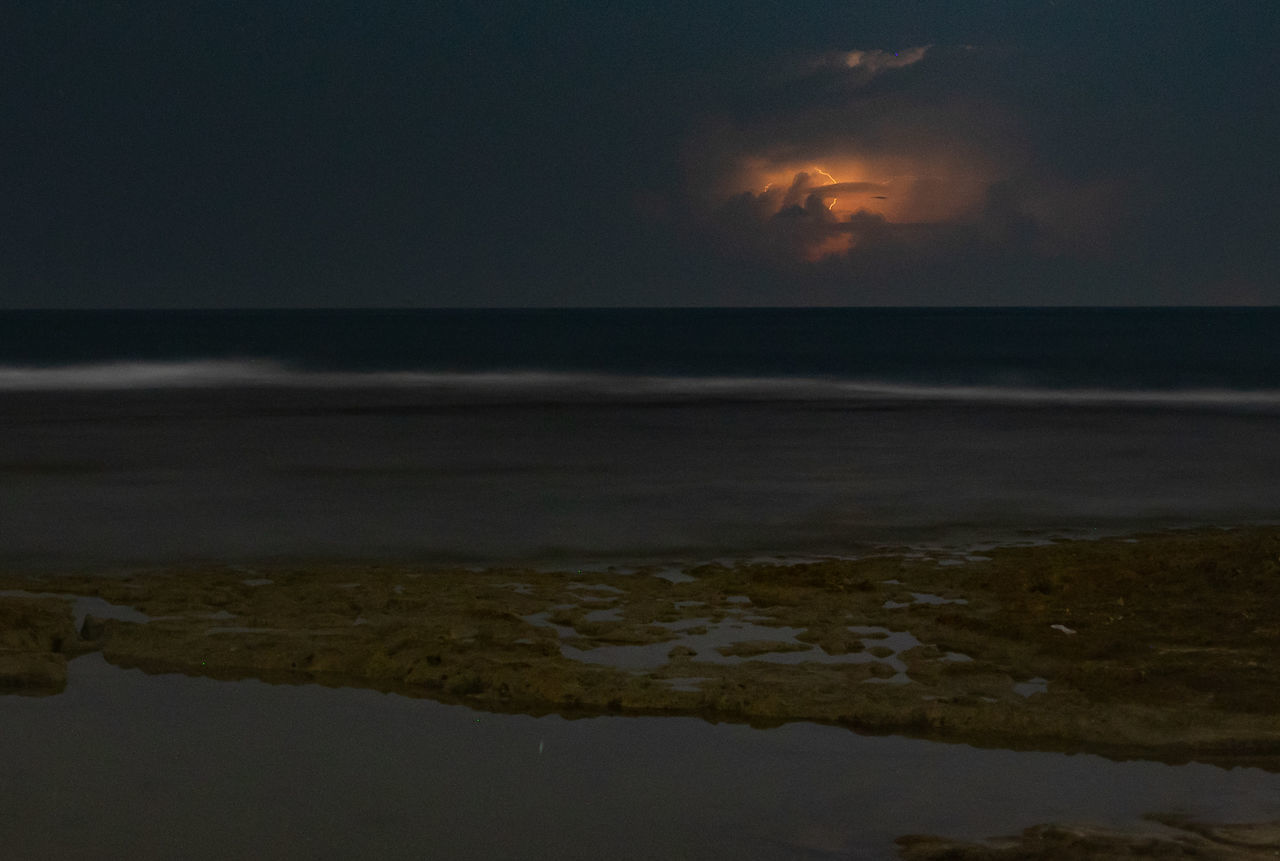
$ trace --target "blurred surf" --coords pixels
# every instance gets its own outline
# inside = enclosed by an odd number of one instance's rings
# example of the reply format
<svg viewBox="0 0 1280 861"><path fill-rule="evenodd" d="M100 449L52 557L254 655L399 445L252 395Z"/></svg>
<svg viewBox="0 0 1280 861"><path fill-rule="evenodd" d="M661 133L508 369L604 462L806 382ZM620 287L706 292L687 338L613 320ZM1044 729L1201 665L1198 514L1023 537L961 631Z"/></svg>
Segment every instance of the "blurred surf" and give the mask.
<svg viewBox="0 0 1280 861"><path fill-rule="evenodd" d="M359 371L338 372L297 369L276 361L247 359L164 362L120 362L52 367L0 367L0 391L91 391L175 389L252 388L403 390L420 395L426 401L458 404L499 402L526 403L588 402L593 403L805 402L810 401L856 404L883 400L982 404L1227 409L1280 407L1280 390L1060 388L1025 386L930 385L881 381L807 377L661 376L519 370L503 372Z"/></svg>
<svg viewBox="0 0 1280 861"><path fill-rule="evenodd" d="M559 564L859 552L883 543L969 543L1276 519L1280 511L1280 310L687 309L683 310L444 311L0 312L0 563L38 567L267 556L410 557L446 562Z"/></svg>

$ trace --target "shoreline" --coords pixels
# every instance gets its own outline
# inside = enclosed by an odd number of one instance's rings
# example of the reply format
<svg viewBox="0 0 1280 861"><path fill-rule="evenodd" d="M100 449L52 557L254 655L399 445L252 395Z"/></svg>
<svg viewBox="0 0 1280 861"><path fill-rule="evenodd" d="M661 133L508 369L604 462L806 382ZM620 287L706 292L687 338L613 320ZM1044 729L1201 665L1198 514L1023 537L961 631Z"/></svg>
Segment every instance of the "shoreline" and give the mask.
<svg viewBox="0 0 1280 861"><path fill-rule="evenodd" d="M531 714L667 714L766 725L805 721L989 747L1099 753L1107 756L1254 766L1280 772L1280 669L1270 662L1280 646L1280 526L1191 530L992 548L958 566L904 554L790 563L693 566L675 583L654 571L548 571L525 568L465 569L371 563L180 567L125 576L0 576L0 590L87 596L134 610L133 620L103 618L104 605L77 624L66 598L0 596L0 691L53 694L63 689L67 658L95 650L116 666L220 678L369 687L492 711Z"/></svg>
<svg viewBox="0 0 1280 861"><path fill-rule="evenodd" d="M171 551L134 555L95 556L81 552L8 554L0 546L0 581L15 579L115 578L186 571L243 570L248 572L286 568L389 567L425 571L443 570L481 573L494 570L530 570L542 573L573 572L643 574L660 569L678 571L710 565L740 567L753 565L786 566L832 562L852 562L886 556L933 559L952 566L991 550L1142 537L1280 527L1280 518L1188 519L1154 517L1126 518L1104 524L1058 523L1052 526L1008 523L991 527L965 523L925 527L891 527L840 545L775 547L764 545L744 549L718 546L597 552L585 550L548 549L507 555L485 555L395 546L309 552L286 550L181 553Z"/></svg>

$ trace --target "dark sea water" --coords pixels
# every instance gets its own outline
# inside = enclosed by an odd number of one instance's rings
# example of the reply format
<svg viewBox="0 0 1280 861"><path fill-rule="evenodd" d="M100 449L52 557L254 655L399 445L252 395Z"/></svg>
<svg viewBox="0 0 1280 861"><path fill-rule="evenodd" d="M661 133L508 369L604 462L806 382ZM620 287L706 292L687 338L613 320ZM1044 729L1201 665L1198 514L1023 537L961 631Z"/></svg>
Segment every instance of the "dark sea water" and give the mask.
<svg viewBox="0 0 1280 861"><path fill-rule="evenodd" d="M274 556L405 557L448 562L574 564L861 552L880 543L965 543L1280 519L1280 309L681 309L677 310L175 311L0 312L0 564L49 567Z"/></svg>

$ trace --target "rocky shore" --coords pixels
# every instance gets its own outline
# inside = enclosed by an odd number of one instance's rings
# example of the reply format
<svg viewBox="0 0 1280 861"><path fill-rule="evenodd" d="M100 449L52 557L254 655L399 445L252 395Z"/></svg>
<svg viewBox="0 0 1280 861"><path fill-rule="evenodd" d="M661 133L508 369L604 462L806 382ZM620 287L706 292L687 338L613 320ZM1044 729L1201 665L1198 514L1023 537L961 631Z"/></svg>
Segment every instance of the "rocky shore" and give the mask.
<svg viewBox="0 0 1280 861"><path fill-rule="evenodd" d="M1093 827L1049 824L1030 827L1017 835L976 843L926 836L906 836L897 840L900 856L906 861L1012 861L1016 859L1059 859L1063 861L1079 861L1139 857L1173 857L1203 859L1207 861L1260 861L1280 856L1280 822L1233 824L1203 823L1172 816L1149 816L1152 827L1148 829L1121 831Z"/></svg>
<svg viewBox="0 0 1280 861"><path fill-rule="evenodd" d="M959 560L897 550L858 560L621 571L446 570L408 565L287 564L193 567L106 576L2 576L0 585L0 691L54 694L65 686L66 659L96 649L116 665L221 678L365 686L500 711L695 715L760 724L805 720L982 745L1047 750L1087 750L1114 756L1280 767L1280 527L1247 527L1001 548ZM71 596L90 596L145 615L147 622L87 615L76 630Z"/></svg>
<svg viewBox="0 0 1280 861"><path fill-rule="evenodd" d="M74 626L68 602L53 597L37 598L0 597L0 693L17 691L27 693L59 693L66 685L68 658L92 647L82 643Z"/></svg>

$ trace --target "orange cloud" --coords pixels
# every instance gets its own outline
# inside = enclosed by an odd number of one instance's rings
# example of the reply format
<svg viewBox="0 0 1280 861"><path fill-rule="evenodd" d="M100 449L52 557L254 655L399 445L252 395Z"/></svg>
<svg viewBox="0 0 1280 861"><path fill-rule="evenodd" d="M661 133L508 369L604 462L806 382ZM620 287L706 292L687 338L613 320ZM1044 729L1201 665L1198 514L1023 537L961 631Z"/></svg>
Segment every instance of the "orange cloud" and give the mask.
<svg viewBox="0 0 1280 861"><path fill-rule="evenodd" d="M982 246L1045 254L1105 252L1113 225L1107 201L1114 191L1102 185L1083 186L1042 172L1018 115L997 101L969 89L963 71L984 68L980 49L922 47L898 51L866 50L831 52L809 59L806 72L761 89L759 102L706 120L688 142L685 156L690 226L726 255L781 265L857 256L878 246L908 256Z"/></svg>
<svg viewBox="0 0 1280 861"><path fill-rule="evenodd" d="M906 48L896 51L872 49L826 52L810 58L800 65L802 69L809 72L821 69L841 71L856 83L864 84L883 72L913 65L923 59L932 46L926 45Z"/></svg>
<svg viewBox="0 0 1280 861"><path fill-rule="evenodd" d="M842 58L845 65L850 68L861 68L876 72L884 70L904 67L915 63L922 59L931 46L921 46L904 49L897 52L893 52L878 50L856 50L844 53Z"/></svg>
<svg viewBox="0 0 1280 861"><path fill-rule="evenodd" d="M915 226L957 221L975 212L981 207L990 180L984 168L945 157L917 156L858 156L847 154L830 154L811 159L773 159L757 156L744 156L716 195L721 201L734 200L739 209L749 208L763 224L766 236L770 225L789 236L786 243L803 259L811 261L848 252L867 240L867 227L873 223L891 229L893 225Z"/></svg>

